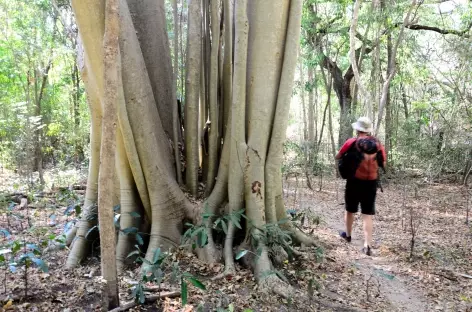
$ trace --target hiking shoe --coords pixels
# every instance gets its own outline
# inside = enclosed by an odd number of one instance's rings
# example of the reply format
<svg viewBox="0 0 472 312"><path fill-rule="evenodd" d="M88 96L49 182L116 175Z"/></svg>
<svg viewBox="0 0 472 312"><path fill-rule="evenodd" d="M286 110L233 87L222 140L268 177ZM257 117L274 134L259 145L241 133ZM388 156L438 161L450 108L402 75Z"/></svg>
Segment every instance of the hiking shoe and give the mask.
<svg viewBox="0 0 472 312"><path fill-rule="evenodd" d="M362 251L364 251L362 252L368 256L371 256L372 254L370 246L366 246L368 247L363 247Z"/></svg>
<svg viewBox="0 0 472 312"><path fill-rule="evenodd" d="M351 241L351 236L347 236L347 233L345 232L340 232L340 235L346 242L350 243Z"/></svg>

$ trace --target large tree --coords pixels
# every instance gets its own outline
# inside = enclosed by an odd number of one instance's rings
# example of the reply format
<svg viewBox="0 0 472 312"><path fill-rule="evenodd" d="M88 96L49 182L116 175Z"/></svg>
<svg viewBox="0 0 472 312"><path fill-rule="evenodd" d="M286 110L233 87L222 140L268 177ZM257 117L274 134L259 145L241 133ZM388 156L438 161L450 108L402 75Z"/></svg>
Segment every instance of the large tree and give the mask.
<svg viewBox="0 0 472 312"><path fill-rule="evenodd" d="M120 204L120 231L118 236L116 256L119 269L134 245L134 236L127 235L123 229L136 228L150 234L146 257L151 259L155 250L160 247L165 249L180 244L185 219L206 228L207 243L198 250L199 256L211 262L219 261L221 254L216 246L212 230L212 216L224 214L233 215L244 208L248 220L241 237L247 237L242 244L258 253L252 264L262 285L281 287L279 283L269 283L276 277L264 273L272 269L267 243L267 225L282 226L291 233L294 241L313 246L313 241L289 223L279 222L286 217L282 195L281 163L299 41L302 0L245 0L203 1L203 10L200 0L190 0L189 8L184 135L187 187L193 195L199 194L198 181L206 180L212 187L202 205L195 205L187 198L177 182L174 153L180 152L173 132L179 119L172 115L177 104L165 20L164 0L120 0L119 72L117 99L116 173L114 204ZM77 227L67 265L72 268L85 258L89 244L87 233L94 227L100 152L104 94L103 40L105 20L105 0L71 0L83 46L81 72L87 91L92 119L91 140L91 157L84 213ZM197 119L208 117L210 122L208 146L209 154L201 153L210 165L206 178L199 175L199 157L198 134L202 125ZM234 271L233 245L236 230L242 231L237 220L229 223L224 245L226 272ZM203 87L205 77L209 77L205 91ZM219 26L225 26L220 36ZM141 219L136 218L136 212L142 215ZM204 210L209 217L202 218ZM216 175L215 183L209 179ZM212 165L215 160L220 166Z"/></svg>

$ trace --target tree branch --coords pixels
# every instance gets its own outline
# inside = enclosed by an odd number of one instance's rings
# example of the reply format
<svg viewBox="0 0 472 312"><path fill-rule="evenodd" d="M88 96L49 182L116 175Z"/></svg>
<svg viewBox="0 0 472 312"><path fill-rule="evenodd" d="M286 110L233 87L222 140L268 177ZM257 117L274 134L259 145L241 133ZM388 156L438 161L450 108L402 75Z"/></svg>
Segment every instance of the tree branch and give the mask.
<svg viewBox="0 0 472 312"><path fill-rule="evenodd" d="M377 124L376 125L374 134L378 135L380 128L381 121L383 116L383 111L386 104L391 80L392 80L396 73L396 57L397 51L403 36L404 30L408 25L409 27L411 21L410 16L413 9L416 5L416 0L412 0L412 3L402 24L402 26L396 42L393 48L392 55L390 61L388 65L391 70L388 76L383 85L381 97L379 105L378 114Z"/></svg>
<svg viewBox="0 0 472 312"><path fill-rule="evenodd" d="M467 28L461 31L457 30L447 29L442 29L438 27L432 26L423 25L415 24L409 25L405 25L405 28L407 28L411 30L423 30L436 32L445 35L449 34L458 36L466 38L470 37L468 33L472 27L472 22L470 22ZM395 27L401 26L404 22L400 22L395 24Z"/></svg>
<svg viewBox="0 0 472 312"><path fill-rule="evenodd" d="M364 87L360 78L358 64L358 59L360 56L355 49L355 40L357 32L356 29L357 28L358 16L362 0L356 0L349 33L350 35L350 47L349 56L354 77L361 94L364 98L367 105L367 109L369 113L369 115L372 110L372 101L371 96ZM363 48L366 44L364 40ZM370 25L369 23L368 28L369 30Z"/></svg>

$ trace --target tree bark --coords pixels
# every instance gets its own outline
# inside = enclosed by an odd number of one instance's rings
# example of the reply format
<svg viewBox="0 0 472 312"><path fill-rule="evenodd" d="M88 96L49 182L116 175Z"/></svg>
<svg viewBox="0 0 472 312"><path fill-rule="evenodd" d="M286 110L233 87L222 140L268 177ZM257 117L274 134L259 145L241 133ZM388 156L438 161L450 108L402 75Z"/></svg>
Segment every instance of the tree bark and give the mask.
<svg viewBox="0 0 472 312"><path fill-rule="evenodd" d="M228 194L229 198L229 213L235 212L243 208L244 202L244 169L246 165L246 158L244 157L247 147L245 139L246 133L245 127L246 113L246 85L248 42L249 24L247 14L247 0L241 0L236 2L235 7L235 40L234 63L235 67L233 81L233 89L231 126L230 155L230 161L228 185L228 189L231 190ZM225 263L225 272L234 272L233 242L235 227L234 223L228 228L229 234L226 238L224 249Z"/></svg>
<svg viewBox="0 0 472 312"><path fill-rule="evenodd" d="M352 136L352 129L351 125L353 118L351 110L352 103L351 86L351 82L354 76L352 65L348 68L344 75L343 75L341 70L337 64L323 54L323 57L320 65L327 69L331 75L333 80L333 88L338 99L340 107L339 132L338 141L338 147L340 147L348 138ZM366 53L371 51L366 49Z"/></svg>
<svg viewBox="0 0 472 312"><path fill-rule="evenodd" d="M100 227L101 265L102 275L106 282L102 295L108 309L112 309L119 306L119 300L116 261L116 248L114 218L113 203L113 199L115 175L115 153L116 141L117 105L118 78L119 46L118 40L119 32L119 11L118 0L106 0L105 27L105 32L103 41L104 55L104 105L102 132L102 141L100 155L100 160L101 158L98 191L98 215Z"/></svg>
<svg viewBox="0 0 472 312"><path fill-rule="evenodd" d="M190 0L189 7L187 58L186 86L185 109L185 133L186 155L186 181L187 187L193 196L197 196L198 186L199 148L199 138L195 135L198 134L199 99L201 62L202 39L201 38L202 31L201 14L201 0Z"/></svg>
<svg viewBox="0 0 472 312"><path fill-rule="evenodd" d="M34 136L34 158L35 162L34 167L38 172L40 181L40 185L44 185L43 169L42 148L41 139L42 141L41 128L42 119L41 116L41 101L39 98L38 82L39 76L38 70L35 67L34 72L34 84L35 106L35 117L37 118L36 122L33 126Z"/></svg>
<svg viewBox="0 0 472 312"><path fill-rule="evenodd" d="M38 129L35 130L36 135L35 146L35 150L36 168L38 171L41 185L44 185L43 167L42 146L42 140L41 113L41 104L44 96L44 92L47 82L48 75L52 64L52 54L49 59L48 63L43 73L40 74L38 69L35 69L35 83L34 81L35 89L35 116L39 118L40 123ZM38 81L41 76L41 82L38 86Z"/></svg>
<svg viewBox="0 0 472 312"><path fill-rule="evenodd" d="M224 53L223 76L223 89L224 123L223 130L225 134L227 130L228 118L232 104L232 89L233 81L232 83L233 71L233 0L223 0L224 2L223 6L225 19L224 20L224 42L225 46Z"/></svg>
<svg viewBox="0 0 472 312"><path fill-rule="evenodd" d="M89 230L96 224L96 220L89 217L93 214L94 206L97 202L98 196L98 178L100 159L101 133L102 125L102 108L98 94L97 85L92 74L88 72L86 62L90 64L79 40L78 49L78 64L80 68L81 76L85 86L91 119L90 140L90 155L89 170L87 180L87 185L81 217L72 230L67 233L66 243L69 245L74 244L70 247L73 251L69 255L66 265L68 268L73 267L85 257L86 253L87 238L86 236ZM102 80L97 83L103 83Z"/></svg>
<svg viewBox="0 0 472 312"><path fill-rule="evenodd" d="M218 151L218 135L219 123L221 122L218 117L218 57L220 32L219 0L211 0L211 49L210 72L210 87L208 91L210 96L209 109L210 124L208 148L209 155L208 160L208 171L206 189L206 195L209 195L214 186L216 176Z"/></svg>
<svg viewBox="0 0 472 312"><path fill-rule="evenodd" d="M314 85L313 74L314 70L312 66L311 65L308 69L308 82L310 85L309 93L308 98L308 136L309 146L313 146L315 142L315 136L314 115L314 102L313 93Z"/></svg>
<svg viewBox="0 0 472 312"><path fill-rule="evenodd" d="M176 100L173 85L173 75L172 64L170 56L170 49L168 37L164 1L146 0L127 0L134 27L138 38L141 52L144 58L145 66L151 85L154 99L161 120L162 126L168 138L173 138L173 108ZM161 51L160 57L156 57L155 51Z"/></svg>
<svg viewBox="0 0 472 312"><path fill-rule="evenodd" d="M179 145L180 141L179 137L180 133L179 129L181 128L178 111L179 102L176 100L180 97L177 96L179 71L179 25L177 0L173 0L172 3L173 8L174 30L174 40L173 44L174 52L174 64L173 69L174 79L173 83L174 90L172 94L175 96L175 101L172 102L173 135L174 151L174 159L176 166L176 172L177 182L181 185L183 184L182 177L182 173L180 155L180 149Z"/></svg>
<svg viewBox="0 0 472 312"><path fill-rule="evenodd" d="M405 86L401 83L400 85L402 101L404 110L405 117L406 121L409 117L409 113L408 104L407 96L405 88Z"/></svg>
<svg viewBox="0 0 472 312"><path fill-rule="evenodd" d="M391 155L392 141L393 130L392 123L392 110L391 95L390 88L388 88L386 98L385 107L386 111L385 124L385 151L387 156L387 160L389 160ZM394 61L396 61L391 58L393 57L392 52L393 46L392 41L391 34L387 34L387 60L388 64L386 74L387 77L389 77L393 70L392 66Z"/></svg>
<svg viewBox="0 0 472 312"><path fill-rule="evenodd" d="M78 65L76 60L74 60L72 76L72 80L74 89L73 100L73 112L74 120L75 150L76 166L79 166L80 162L83 160L84 156L83 147L79 139L80 114L80 108L79 106L81 93L80 90L80 83L79 70Z"/></svg>
<svg viewBox="0 0 472 312"><path fill-rule="evenodd" d="M300 95L302 104L303 124L303 140L306 142L308 139L308 131L307 116L305 98L305 87L304 75L303 66L304 65L300 64L300 77L301 91Z"/></svg>
<svg viewBox="0 0 472 312"><path fill-rule="evenodd" d="M331 97L333 81L332 77L330 75L327 79L324 69L321 65L320 68L328 96L327 102L328 108L328 123L329 133L331 145L331 151L333 159L334 161L336 154L336 144L334 138L334 134L332 120L331 101ZM336 165L336 160L335 163L335 167L337 173L338 168ZM329 78L329 83L328 81Z"/></svg>

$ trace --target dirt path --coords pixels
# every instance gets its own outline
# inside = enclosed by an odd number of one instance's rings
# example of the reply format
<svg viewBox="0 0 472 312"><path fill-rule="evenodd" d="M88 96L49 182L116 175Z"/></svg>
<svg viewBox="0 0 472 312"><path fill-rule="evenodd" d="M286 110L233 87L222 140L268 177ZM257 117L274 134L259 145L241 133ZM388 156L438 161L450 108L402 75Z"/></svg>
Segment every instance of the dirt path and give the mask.
<svg viewBox="0 0 472 312"><path fill-rule="evenodd" d="M330 189L320 192L302 191L298 190L298 200L293 200L298 209L312 214L322 219L322 224L317 228L316 233L333 248L326 253L335 261L341 261L345 267L351 267L359 273L360 282L353 282L358 288L353 293L361 297L366 297L365 301L375 304L376 300L389 306L388 311L424 311L439 310L433 303L428 300L422 290L414 286L413 277L399 273L396 259L381 255L379 248L382 248L382 242L376 237L381 237L380 232L388 230L380 227L375 228L374 220L374 253L372 257L368 257L362 254L363 241L362 220L357 216L354 226L352 243L348 244L339 237L339 231L344 229L343 220L344 207L343 202L343 185L339 182ZM380 206L384 200L383 194L379 194L378 202ZM362 289L358 289L360 284L362 282ZM287 194L289 198L290 203L290 194Z"/></svg>

